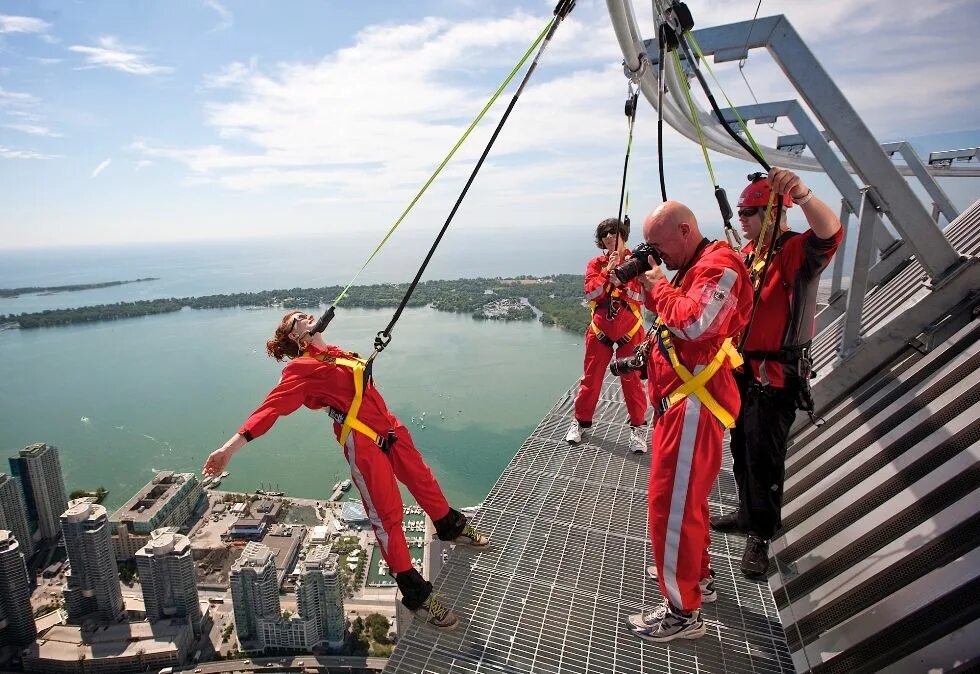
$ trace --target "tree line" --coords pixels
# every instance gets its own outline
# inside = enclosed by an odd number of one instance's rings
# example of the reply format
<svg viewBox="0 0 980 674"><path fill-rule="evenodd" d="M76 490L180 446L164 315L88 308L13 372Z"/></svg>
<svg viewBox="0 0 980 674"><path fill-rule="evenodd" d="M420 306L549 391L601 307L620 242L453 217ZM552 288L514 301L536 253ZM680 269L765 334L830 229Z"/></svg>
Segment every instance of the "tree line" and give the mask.
<svg viewBox="0 0 980 674"><path fill-rule="evenodd" d="M518 309L499 316L484 316L483 308L488 302L506 298L526 298L530 304L541 312L540 322L575 332L585 331L590 319L589 312L582 302L584 276L567 274L538 278L524 277L517 279L485 278L425 281L419 284L409 302L408 307L430 307L442 311L469 314L480 320L533 320L534 314L529 308ZM277 307L315 309L333 300L343 289L339 285L316 288L297 288L192 297L146 300L0 316L0 323L13 323L24 329L61 326L79 323L125 319L174 312L184 309L211 309L245 307ZM397 307L409 284L386 283L351 287L341 304L346 307L380 309Z"/></svg>

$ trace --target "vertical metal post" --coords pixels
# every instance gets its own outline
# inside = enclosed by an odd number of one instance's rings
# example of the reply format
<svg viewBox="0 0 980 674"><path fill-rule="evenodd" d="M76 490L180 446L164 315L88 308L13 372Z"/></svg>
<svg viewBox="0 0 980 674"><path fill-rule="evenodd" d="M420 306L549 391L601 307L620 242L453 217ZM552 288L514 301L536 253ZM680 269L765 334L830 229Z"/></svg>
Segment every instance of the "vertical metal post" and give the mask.
<svg viewBox="0 0 980 674"><path fill-rule="evenodd" d="M878 216L879 211L872 198L870 188L866 187L862 189L863 195L859 217L859 226L857 246L851 274L847 298L847 304L839 352L839 360L846 360L861 342L860 333L864 301L867 289L868 275L871 259L874 249L875 220Z"/></svg>
<svg viewBox="0 0 980 674"><path fill-rule="evenodd" d="M844 261L844 250L848 244L848 239L847 232L851 210L846 199L841 199L840 221L845 233L844 239L840 248L835 255L833 263L831 295L835 294L841 289Z"/></svg>
<svg viewBox="0 0 980 674"><path fill-rule="evenodd" d="M941 210L939 206L936 202L932 202L932 210L931 214L934 221L938 222Z"/></svg>

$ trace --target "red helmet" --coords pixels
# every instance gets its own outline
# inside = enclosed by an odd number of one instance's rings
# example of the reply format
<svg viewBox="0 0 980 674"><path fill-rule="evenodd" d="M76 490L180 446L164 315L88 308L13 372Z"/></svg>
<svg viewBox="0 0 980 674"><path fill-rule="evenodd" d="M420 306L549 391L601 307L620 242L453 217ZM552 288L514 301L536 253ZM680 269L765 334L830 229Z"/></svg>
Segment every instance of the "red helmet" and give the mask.
<svg viewBox="0 0 980 674"><path fill-rule="evenodd" d="M747 177L751 182L742 192L738 200L737 209L752 207L766 207L769 203L772 190L768 182L765 174L760 173L756 173ZM793 206L792 197L788 194L783 194L783 205L788 208Z"/></svg>

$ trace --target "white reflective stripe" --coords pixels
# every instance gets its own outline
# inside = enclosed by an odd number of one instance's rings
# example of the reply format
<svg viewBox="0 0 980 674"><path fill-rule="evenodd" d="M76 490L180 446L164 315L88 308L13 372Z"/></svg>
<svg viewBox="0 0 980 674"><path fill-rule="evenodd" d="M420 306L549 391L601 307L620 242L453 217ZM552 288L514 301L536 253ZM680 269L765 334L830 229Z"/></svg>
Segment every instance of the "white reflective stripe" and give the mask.
<svg viewBox="0 0 980 674"><path fill-rule="evenodd" d="M685 400L686 405L678 450L667 526L663 567L664 571L664 580L671 603L678 609L685 609L677 582L677 569L680 543L682 532L686 502L691 473L699 420L702 405L696 396L688 396ZM694 375L701 370L704 366L695 367ZM693 560L685 560L689 565Z"/></svg>
<svg viewBox="0 0 980 674"><path fill-rule="evenodd" d="M595 289L591 292L585 294L585 300L589 301L594 299L601 295L604 291L604 286L600 285Z"/></svg>
<svg viewBox="0 0 980 674"><path fill-rule="evenodd" d="M643 300L641 293L631 291L627 289L626 294L630 300L631 299L641 304Z"/></svg>
<svg viewBox="0 0 980 674"><path fill-rule="evenodd" d="M370 493L367 488L365 480L356 463L356 459L354 433L350 433L347 438L346 444L353 480L361 495L366 510L385 558L388 556L388 534L373 504Z"/></svg>
<svg viewBox="0 0 980 674"><path fill-rule="evenodd" d="M704 334L712 325L718 317L721 310L728 302L729 295L737 278L737 274L733 269L725 268L721 278L712 293L711 298L703 308L699 318L684 328L667 327L675 334L683 338L690 340L696 339Z"/></svg>

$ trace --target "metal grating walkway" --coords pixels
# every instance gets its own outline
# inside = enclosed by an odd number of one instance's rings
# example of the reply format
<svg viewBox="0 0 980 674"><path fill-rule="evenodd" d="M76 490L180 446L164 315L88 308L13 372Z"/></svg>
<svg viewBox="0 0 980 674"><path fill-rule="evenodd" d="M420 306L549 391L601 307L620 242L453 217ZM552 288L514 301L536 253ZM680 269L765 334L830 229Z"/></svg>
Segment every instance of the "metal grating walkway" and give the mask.
<svg viewBox="0 0 980 674"><path fill-rule="evenodd" d="M710 545L719 599L703 609L709 633L699 640L656 645L630 635L625 616L662 600L656 583L646 577L645 567L652 563L646 522L649 455L630 455L626 449L629 428L618 382L608 374L591 433L583 444L572 448L563 439L571 418L574 389L566 393L520 448L489 494L475 522L491 536L493 550L480 554L454 549L434 585L460 617L461 625L453 632L439 633L416 621L406 626L384 672L423 673L532 672L539 673L794 672L793 664L768 583L747 581L738 570L742 541L718 534ZM722 472L709 500L712 514L735 507L737 500L727 449Z"/></svg>

